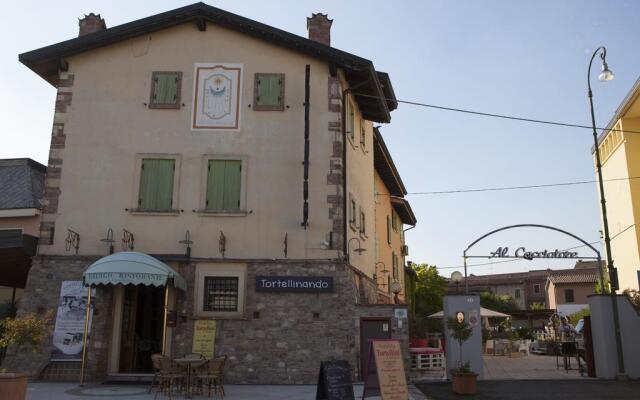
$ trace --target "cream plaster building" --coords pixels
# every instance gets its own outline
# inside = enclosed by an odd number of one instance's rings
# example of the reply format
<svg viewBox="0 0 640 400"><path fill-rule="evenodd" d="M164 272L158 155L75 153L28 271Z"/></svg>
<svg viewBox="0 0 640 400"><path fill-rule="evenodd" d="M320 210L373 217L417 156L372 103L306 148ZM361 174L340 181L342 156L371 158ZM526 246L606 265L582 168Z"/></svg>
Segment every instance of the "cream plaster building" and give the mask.
<svg viewBox="0 0 640 400"><path fill-rule="evenodd" d="M56 304L62 281L81 280L88 265L113 251L141 252L166 263L186 281L187 291L169 290L169 319L163 334L161 288L139 285L97 285L92 337L88 344L88 372L91 379L151 372L150 355L165 348L168 355L191 353L194 325L198 320L216 320L215 353L228 355L227 378L230 383L314 383L320 361L332 358L348 359L358 377L370 335L407 340L407 324L396 324L389 287L376 265L397 266L391 278L402 282L404 260L403 223L416 225L399 175L374 123L388 123L397 104L388 75L376 70L369 60L330 47L331 20L319 13L307 19L308 39L199 3L108 29L100 15L90 14L80 21L80 37L19 55L21 62L58 89L38 253L19 312L43 312ZM269 290L262 282L277 279L330 279L330 290L298 293ZM45 351L37 355L9 353L9 365L34 372L44 367L44 377L55 377L57 365ZM387 215L393 222L392 234L379 224ZM384 148L384 161L376 158L381 144Z"/></svg>
<svg viewBox="0 0 640 400"><path fill-rule="evenodd" d="M640 98L640 78L634 85L617 110L599 140L599 147L607 208L608 222L611 240L611 249L614 265L617 269L620 290L629 289L639 289L640 273L640 189L640 133Z"/></svg>

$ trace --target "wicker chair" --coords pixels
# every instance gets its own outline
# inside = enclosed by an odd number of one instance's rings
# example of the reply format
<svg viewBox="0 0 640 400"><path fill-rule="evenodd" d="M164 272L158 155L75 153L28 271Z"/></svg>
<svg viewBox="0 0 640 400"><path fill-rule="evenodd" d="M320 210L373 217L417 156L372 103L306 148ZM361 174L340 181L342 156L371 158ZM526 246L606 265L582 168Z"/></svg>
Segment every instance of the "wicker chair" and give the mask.
<svg viewBox="0 0 640 400"><path fill-rule="evenodd" d="M208 397L211 397L211 393L219 393L223 399L225 394L223 383L224 366L226 362L227 356L221 356L210 360L207 363L207 371L197 376L199 382L200 382L208 388Z"/></svg>
<svg viewBox="0 0 640 400"><path fill-rule="evenodd" d="M173 361L167 357L162 357L160 360L160 372L159 376L160 380L160 389L155 393L154 399L160 391L171 399L172 393L174 389L178 392L182 391L185 385L185 379L186 377L184 373L180 371Z"/></svg>
<svg viewBox="0 0 640 400"><path fill-rule="evenodd" d="M151 355L152 364L154 373L151 384L147 393L151 393L152 389L156 386L160 386L161 361L164 356L160 353L156 353Z"/></svg>

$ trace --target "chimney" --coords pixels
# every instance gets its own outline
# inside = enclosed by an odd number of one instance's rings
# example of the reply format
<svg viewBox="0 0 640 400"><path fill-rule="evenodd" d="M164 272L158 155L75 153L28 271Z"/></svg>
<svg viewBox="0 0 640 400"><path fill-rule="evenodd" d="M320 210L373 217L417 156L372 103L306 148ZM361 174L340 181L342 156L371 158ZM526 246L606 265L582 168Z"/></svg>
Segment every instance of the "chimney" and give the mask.
<svg viewBox="0 0 640 400"><path fill-rule="evenodd" d="M104 19L98 14L90 13L90 14L79 20L79 32L78 36L82 36L96 32L106 29L106 24Z"/></svg>
<svg viewBox="0 0 640 400"><path fill-rule="evenodd" d="M333 20L329 19L327 14L317 13L311 15L313 16L307 19L308 39L330 46L330 33L331 27Z"/></svg>

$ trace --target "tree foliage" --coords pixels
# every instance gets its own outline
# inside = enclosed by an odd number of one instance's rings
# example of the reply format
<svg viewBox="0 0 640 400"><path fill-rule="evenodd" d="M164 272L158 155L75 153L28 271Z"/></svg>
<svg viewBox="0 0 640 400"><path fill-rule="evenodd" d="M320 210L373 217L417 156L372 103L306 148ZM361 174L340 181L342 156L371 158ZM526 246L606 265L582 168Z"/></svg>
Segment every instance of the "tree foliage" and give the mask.
<svg viewBox="0 0 640 400"><path fill-rule="evenodd" d="M532 310L544 310L545 308L545 303L535 302L529 305L529 309Z"/></svg>
<svg viewBox="0 0 640 400"><path fill-rule="evenodd" d="M494 293L486 291L486 292L481 293L480 298L481 306L488 309L508 314L510 312L518 309L517 305L514 299L509 295L498 295Z"/></svg>
<svg viewBox="0 0 640 400"><path fill-rule="evenodd" d="M417 276L414 297L414 305L415 313L411 325L411 337L416 338L425 338L428 332L442 332L442 321L439 319L428 319L428 315L441 311L443 308L443 297L447 291L448 283L446 279L439 274L436 267L425 264L421 264L413 267Z"/></svg>
<svg viewBox="0 0 640 400"><path fill-rule="evenodd" d="M455 318L451 317L447 319L447 327L450 332L452 337L457 341L459 345L460 355L458 370L460 372L468 372L469 368L469 362L463 362L463 351L462 344L466 341L471 337L472 333L472 329L465 319L460 322Z"/></svg>
<svg viewBox="0 0 640 400"><path fill-rule="evenodd" d="M34 313L27 314L23 316L12 318L6 318L0 321L0 329L2 332L0 339L0 348L7 347L11 345L25 346L36 352L39 344L46 338L48 330L53 318L53 313L49 312L44 315L38 315Z"/></svg>

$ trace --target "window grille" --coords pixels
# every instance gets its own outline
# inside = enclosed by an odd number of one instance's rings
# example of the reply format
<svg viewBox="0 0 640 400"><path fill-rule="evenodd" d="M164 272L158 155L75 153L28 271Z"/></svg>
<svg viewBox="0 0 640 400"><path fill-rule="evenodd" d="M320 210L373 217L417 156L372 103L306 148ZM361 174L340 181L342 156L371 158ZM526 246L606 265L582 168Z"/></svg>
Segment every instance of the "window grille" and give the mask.
<svg viewBox="0 0 640 400"><path fill-rule="evenodd" d="M238 277L205 277L204 288L204 292L203 311L224 312L237 312L238 310L239 281Z"/></svg>

